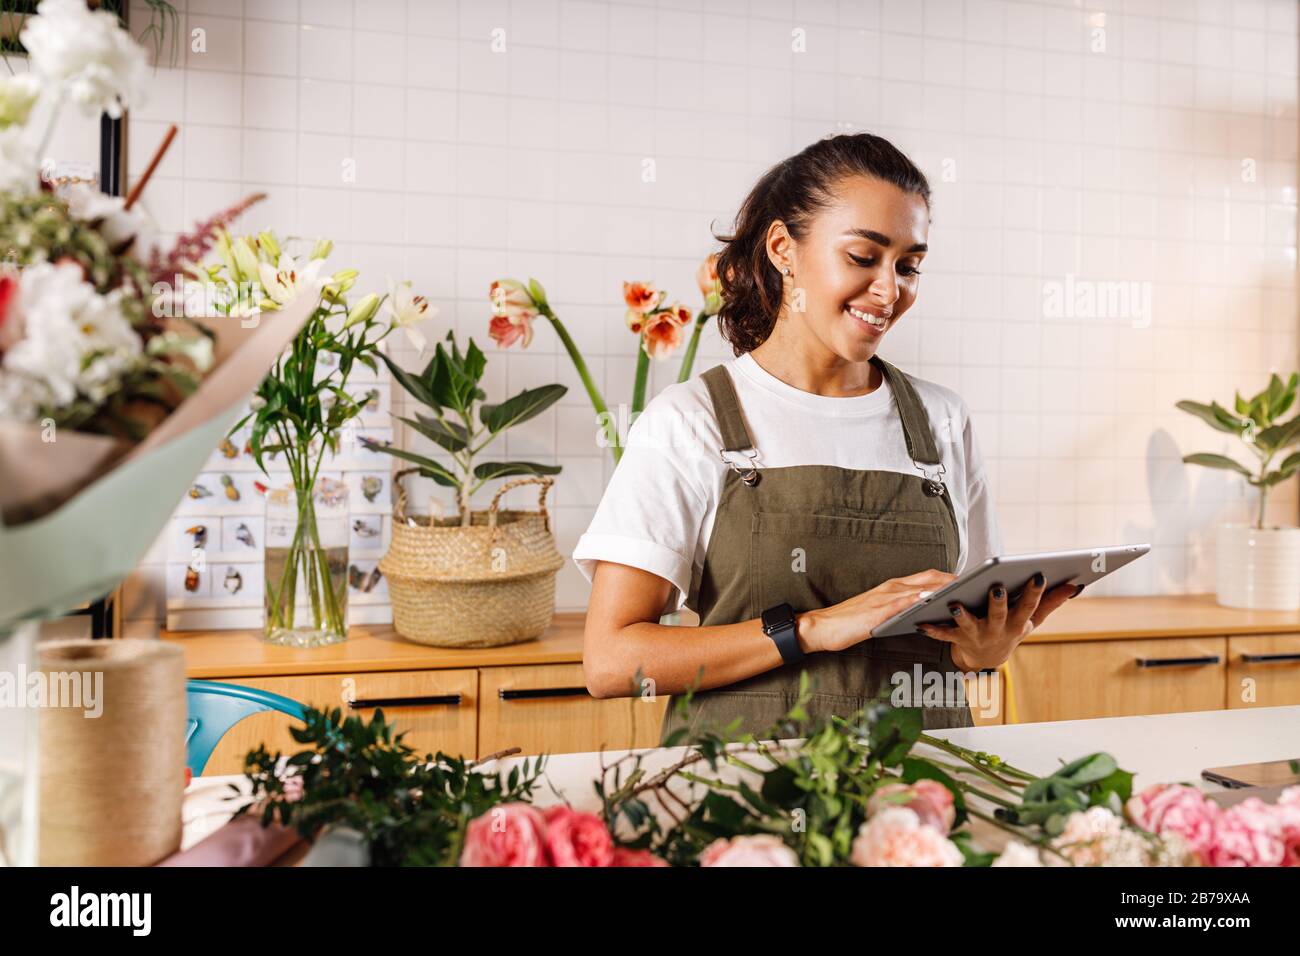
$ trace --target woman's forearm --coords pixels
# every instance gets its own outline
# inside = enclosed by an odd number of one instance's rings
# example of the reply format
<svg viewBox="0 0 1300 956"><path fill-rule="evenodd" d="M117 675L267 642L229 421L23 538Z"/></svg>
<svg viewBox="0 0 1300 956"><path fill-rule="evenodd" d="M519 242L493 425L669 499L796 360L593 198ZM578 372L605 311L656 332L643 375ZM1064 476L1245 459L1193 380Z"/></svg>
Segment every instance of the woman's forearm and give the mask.
<svg viewBox="0 0 1300 956"><path fill-rule="evenodd" d="M589 635L584 661L587 685L593 696L602 698L683 693L688 690L706 690L735 683L781 666L782 659L774 641L763 632L760 618L732 624L700 627L636 622L603 634ZM808 654L814 648L812 633L816 628L815 611L796 616L796 629L801 648Z"/></svg>

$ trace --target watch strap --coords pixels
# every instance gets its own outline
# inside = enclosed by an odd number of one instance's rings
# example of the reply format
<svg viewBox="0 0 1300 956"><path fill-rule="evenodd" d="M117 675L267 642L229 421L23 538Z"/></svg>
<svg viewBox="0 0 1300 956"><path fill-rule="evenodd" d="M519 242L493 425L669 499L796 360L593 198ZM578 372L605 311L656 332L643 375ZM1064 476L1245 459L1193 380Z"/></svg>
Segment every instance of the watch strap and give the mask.
<svg viewBox="0 0 1300 956"><path fill-rule="evenodd" d="M775 643L784 663L789 664L801 661L805 656L798 643L796 620L793 609L787 602L768 609L762 613L763 630Z"/></svg>

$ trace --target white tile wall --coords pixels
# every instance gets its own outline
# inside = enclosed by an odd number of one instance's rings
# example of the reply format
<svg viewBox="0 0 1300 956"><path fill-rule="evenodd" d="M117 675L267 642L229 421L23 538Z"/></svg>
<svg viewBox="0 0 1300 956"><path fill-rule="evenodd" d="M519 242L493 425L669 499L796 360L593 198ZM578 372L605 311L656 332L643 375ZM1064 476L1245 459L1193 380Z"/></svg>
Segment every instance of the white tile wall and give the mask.
<svg viewBox="0 0 1300 956"><path fill-rule="evenodd" d="M488 347L494 393L555 379L571 386L564 403L506 439L506 452L557 460L566 469L553 496L560 549L572 549L611 469L594 443L585 395L550 330L541 327L529 352L497 353L486 337L488 283L497 276L535 276L543 281L612 401L625 400L634 346L620 319L620 281L649 278L693 302L695 266L763 168L827 133L867 129L889 137L919 163L934 183L932 250L917 307L889 338L887 358L959 390L971 405L989 464L1010 549L1152 539L1155 554L1098 590L1131 593L1210 590L1215 523L1250 507L1240 483L1177 461L1190 450L1227 450L1227 441L1172 408L1178 398L1227 399L1297 365L1296 236L1297 116L1297 5L1295 0L718 0L512 0L189 0L181 26L207 48L155 73L150 104L132 114L130 174L139 174L169 120L183 123L179 140L146 197L153 212L170 230L251 189L272 193L244 225L336 239L335 262L360 267L367 284L382 289L386 275L410 277L440 308L427 333L471 335ZM1148 283L1151 321L1045 318L1044 286L1067 278ZM583 607L587 587L571 565L560 574L560 605ZM1274 517L1296 519L1295 486L1274 494ZM729 353L711 336L702 349L705 367ZM654 159L658 181L642 182L644 160ZM138 620L148 619L151 602L134 600ZM653 383L672 380L673 361Z"/></svg>

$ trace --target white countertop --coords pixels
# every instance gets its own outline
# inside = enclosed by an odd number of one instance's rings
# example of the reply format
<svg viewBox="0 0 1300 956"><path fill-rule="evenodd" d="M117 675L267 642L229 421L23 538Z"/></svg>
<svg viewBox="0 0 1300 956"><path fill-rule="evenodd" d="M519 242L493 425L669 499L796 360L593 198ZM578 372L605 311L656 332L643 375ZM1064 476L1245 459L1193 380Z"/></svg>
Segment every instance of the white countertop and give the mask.
<svg viewBox="0 0 1300 956"><path fill-rule="evenodd" d="M1300 706L1290 706L994 726L938 731L932 733L965 747L993 753L1029 772L1047 774L1060 764L1097 751L1110 752L1123 768L1136 774L1136 789L1163 782L1188 782L1209 790L1221 789L1199 779L1204 768L1260 761L1300 758ZM629 752L559 754L548 758L546 772L549 783L538 788L534 801L542 806L566 800L578 809L593 810L599 805L592 785L602 766L610 766ZM228 801L229 785L244 780L235 776L197 777L186 794L184 848L221 826L238 805ZM646 750L641 767L648 772L671 765L686 752L686 748ZM522 758L500 761L504 767Z"/></svg>

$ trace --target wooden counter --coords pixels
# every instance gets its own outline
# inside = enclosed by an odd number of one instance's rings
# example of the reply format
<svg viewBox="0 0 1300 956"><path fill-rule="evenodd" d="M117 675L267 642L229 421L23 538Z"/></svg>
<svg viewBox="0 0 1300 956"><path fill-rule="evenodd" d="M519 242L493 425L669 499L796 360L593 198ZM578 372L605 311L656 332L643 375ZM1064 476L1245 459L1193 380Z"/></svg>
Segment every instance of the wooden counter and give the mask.
<svg viewBox="0 0 1300 956"><path fill-rule="evenodd" d="M185 649L188 677L209 679L350 672L376 672L474 667L520 666L582 662L583 613L558 613L551 628L538 640L495 648L455 649L428 647L403 640L388 626L354 627L347 642L309 651L265 645L253 631L162 632L161 637ZM1300 611L1245 611L1218 606L1212 595L1137 597L1080 597L1065 604L1026 643L1050 643L1106 640L1300 633Z"/></svg>
<svg viewBox="0 0 1300 956"><path fill-rule="evenodd" d="M400 638L390 626L352 627L348 641L314 650L272 646L260 641L259 632L240 630L162 632L161 638L185 649L187 677L205 679L394 671L574 663L582 661L582 634L585 615L578 613L557 614L554 623L540 639L513 645L479 649L453 649L424 646Z"/></svg>

